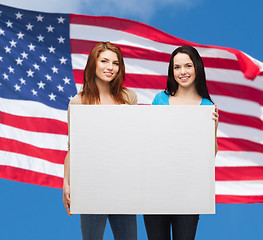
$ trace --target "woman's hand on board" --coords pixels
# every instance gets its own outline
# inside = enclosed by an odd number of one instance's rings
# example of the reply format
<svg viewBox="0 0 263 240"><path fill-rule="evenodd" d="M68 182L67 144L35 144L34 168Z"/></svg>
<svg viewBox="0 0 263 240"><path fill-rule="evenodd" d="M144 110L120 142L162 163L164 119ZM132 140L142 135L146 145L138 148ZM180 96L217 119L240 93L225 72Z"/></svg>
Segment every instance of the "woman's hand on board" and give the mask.
<svg viewBox="0 0 263 240"><path fill-rule="evenodd" d="M215 103L215 112L211 113L215 116L212 117L213 120L215 120L215 130L217 133L218 123L219 115L217 106Z"/></svg>
<svg viewBox="0 0 263 240"><path fill-rule="evenodd" d="M73 215L71 214L70 213L70 186L69 184L65 184L64 182L63 189L63 202L68 215L71 216Z"/></svg>

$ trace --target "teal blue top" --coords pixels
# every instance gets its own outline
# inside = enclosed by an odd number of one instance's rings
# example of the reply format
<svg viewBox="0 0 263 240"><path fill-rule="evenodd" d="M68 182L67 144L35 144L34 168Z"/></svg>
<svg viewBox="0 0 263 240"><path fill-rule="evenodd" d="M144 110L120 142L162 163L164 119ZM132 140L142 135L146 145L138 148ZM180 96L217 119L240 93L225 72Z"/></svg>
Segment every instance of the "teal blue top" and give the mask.
<svg viewBox="0 0 263 240"><path fill-rule="evenodd" d="M170 95L167 94L163 91L157 94L156 95L152 103L152 105L169 105L169 99ZM200 105L215 105L208 99L204 98L203 97Z"/></svg>

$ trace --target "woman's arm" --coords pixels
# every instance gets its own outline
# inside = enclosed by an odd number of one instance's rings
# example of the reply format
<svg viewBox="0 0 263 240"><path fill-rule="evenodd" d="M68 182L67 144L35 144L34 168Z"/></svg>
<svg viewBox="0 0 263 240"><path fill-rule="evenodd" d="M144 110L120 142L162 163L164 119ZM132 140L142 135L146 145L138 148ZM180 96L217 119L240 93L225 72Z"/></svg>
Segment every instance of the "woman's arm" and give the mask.
<svg viewBox="0 0 263 240"><path fill-rule="evenodd" d="M64 173L63 190L63 202L68 215L71 216L73 216L70 213L70 150L68 150L68 152L65 158L64 167Z"/></svg>
<svg viewBox="0 0 263 240"><path fill-rule="evenodd" d="M67 154L65 158L64 165L64 171L63 190L63 202L68 215L71 216L72 216L70 213L70 105L73 104L81 104L81 98L79 94L78 94L73 98L72 98L69 104L68 111L68 150Z"/></svg>
<svg viewBox="0 0 263 240"><path fill-rule="evenodd" d="M218 111L217 105L215 105L215 112L213 112L214 117L211 119L215 120L215 155L216 155L218 151L217 136L218 121L219 116Z"/></svg>

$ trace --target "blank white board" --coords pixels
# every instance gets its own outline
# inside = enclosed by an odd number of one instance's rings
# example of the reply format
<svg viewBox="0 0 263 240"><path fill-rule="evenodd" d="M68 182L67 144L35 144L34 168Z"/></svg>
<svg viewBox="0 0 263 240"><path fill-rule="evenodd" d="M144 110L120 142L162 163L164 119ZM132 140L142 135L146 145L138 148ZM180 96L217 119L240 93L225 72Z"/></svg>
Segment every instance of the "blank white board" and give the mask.
<svg viewBox="0 0 263 240"><path fill-rule="evenodd" d="M215 213L215 167L214 163L215 149L215 124L211 117L215 106L149 106L121 105L117 106L111 105L70 105L70 139L71 143L70 160L71 213L76 214L82 213L97 214L204 214Z"/></svg>

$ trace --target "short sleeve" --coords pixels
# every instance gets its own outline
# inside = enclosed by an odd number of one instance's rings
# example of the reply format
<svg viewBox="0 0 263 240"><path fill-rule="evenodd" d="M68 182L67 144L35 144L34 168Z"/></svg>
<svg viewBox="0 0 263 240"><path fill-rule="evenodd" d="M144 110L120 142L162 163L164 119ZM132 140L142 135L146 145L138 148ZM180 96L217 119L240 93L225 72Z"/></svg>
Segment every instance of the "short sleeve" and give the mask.
<svg viewBox="0 0 263 240"><path fill-rule="evenodd" d="M199 105L213 105L215 104L208 99L207 98L203 98L201 104Z"/></svg>
<svg viewBox="0 0 263 240"><path fill-rule="evenodd" d="M152 105L169 105L169 95L167 94L163 91L161 92L160 92L157 94L156 95L152 103Z"/></svg>
<svg viewBox="0 0 263 240"><path fill-rule="evenodd" d="M130 89L126 89L127 96L128 100L127 98L129 104L132 105L137 105L137 94L135 93L136 92Z"/></svg>
<svg viewBox="0 0 263 240"><path fill-rule="evenodd" d="M68 116L68 150L70 150L70 105L75 104L81 104L81 98L80 94L78 94L74 96L70 101L68 107L67 118Z"/></svg>

